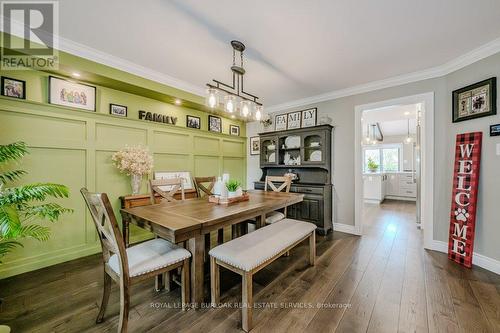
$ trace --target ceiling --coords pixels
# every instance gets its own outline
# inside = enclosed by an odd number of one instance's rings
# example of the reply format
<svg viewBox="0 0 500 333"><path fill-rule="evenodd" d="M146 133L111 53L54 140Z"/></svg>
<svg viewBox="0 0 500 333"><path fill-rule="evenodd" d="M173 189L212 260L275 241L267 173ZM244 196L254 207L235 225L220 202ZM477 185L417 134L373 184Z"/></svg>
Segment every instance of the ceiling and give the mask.
<svg viewBox="0 0 500 333"><path fill-rule="evenodd" d="M168 77L179 87L202 95L205 84L213 78L225 81L231 80L229 68L232 61L232 52L229 41L235 38L247 44L245 89L262 97L262 102L269 106L355 86L441 65L482 45L500 37L500 1L496 0L379 0L337 1L327 0L302 1L296 0L253 1L233 0L204 1L188 0L150 0L144 1L122 0L67 0L59 2L60 20L59 32L62 37Z"/></svg>
<svg viewBox="0 0 500 333"><path fill-rule="evenodd" d="M409 105L395 105L393 106L380 108L363 112L362 119L362 123L363 135L366 136L367 130L367 125L378 123L381 131L384 137L389 136L405 136L408 132L408 125L410 134L416 134L417 104L411 104Z"/></svg>

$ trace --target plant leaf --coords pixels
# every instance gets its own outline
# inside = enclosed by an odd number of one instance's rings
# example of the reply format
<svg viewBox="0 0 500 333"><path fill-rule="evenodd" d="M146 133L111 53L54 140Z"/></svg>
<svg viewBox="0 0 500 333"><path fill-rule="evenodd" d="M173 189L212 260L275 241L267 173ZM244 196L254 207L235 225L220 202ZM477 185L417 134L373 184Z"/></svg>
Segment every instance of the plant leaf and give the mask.
<svg viewBox="0 0 500 333"><path fill-rule="evenodd" d="M10 238L14 234L21 228L21 224L17 210L10 206L0 206L0 238Z"/></svg>
<svg viewBox="0 0 500 333"><path fill-rule="evenodd" d="M61 214L66 213L71 213L74 211L71 209L65 208L55 203L48 203L42 205L27 207L23 212L26 218L37 217L43 219L47 219L52 222L54 222L58 220Z"/></svg>
<svg viewBox="0 0 500 333"><path fill-rule="evenodd" d="M65 198L69 196L69 191L67 187L59 184L45 183L37 183L11 188L6 188L0 197L0 206L7 205L16 205L21 206L26 203L32 201L44 201L47 196L58 198Z"/></svg>
<svg viewBox="0 0 500 333"><path fill-rule="evenodd" d="M35 224L31 224L29 225L21 226L19 234L16 236L19 238L33 238L40 241L45 241L49 239L50 235L50 229L47 227Z"/></svg>
<svg viewBox="0 0 500 333"><path fill-rule="evenodd" d="M10 160L15 160L20 158L27 154L28 154L26 143L22 142L16 142L6 145L0 145L0 163L3 163Z"/></svg>
<svg viewBox="0 0 500 333"><path fill-rule="evenodd" d="M16 241L9 241L0 239L0 259L4 256L9 252L11 251L16 247L22 247L24 246L20 243ZM1 263L2 263L1 259L0 262Z"/></svg>
<svg viewBox="0 0 500 333"><path fill-rule="evenodd" d="M26 174L26 171L22 170L11 170L13 171L8 171L0 174L0 183L6 184L7 182L11 182L16 180L20 178L22 175Z"/></svg>

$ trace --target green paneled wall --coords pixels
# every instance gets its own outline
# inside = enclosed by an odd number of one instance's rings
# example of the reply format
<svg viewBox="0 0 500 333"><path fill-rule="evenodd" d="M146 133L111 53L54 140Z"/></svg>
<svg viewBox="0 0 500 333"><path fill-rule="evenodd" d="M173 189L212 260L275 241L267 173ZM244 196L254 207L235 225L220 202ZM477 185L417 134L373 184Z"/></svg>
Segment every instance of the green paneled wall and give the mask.
<svg viewBox="0 0 500 333"><path fill-rule="evenodd" d="M21 182L49 181L68 185L71 191L71 198L60 202L75 210L74 214L66 216L51 226L52 238L44 243L28 240L23 242L25 246L6 256L0 268L0 278L2 278L95 253L101 251L93 226L78 190L85 185L89 190L107 192L111 199L116 213L119 218L119 196L130 193L130 181L127 177L118 173L111 163L111 154L126 145L142 144L148 146L155 159L155 170L186 170L197 176L219 175L225 172L245 183L246 176L246 142L244 124L223 118L223 132L228 133L230 123L241 126L242 137L207 132L207 114L196 110L188 109L108 88L97 87L97 112L88 112L47 104L47 74L33 71L18 71L1 75L27 80L27 100L23 101L0 97L0 145L20 140L28 143L31 154L22 160L21 167L30 173ZM143 110L177 116L179 123L175 126L141 121L137 120L137 110ZM108 115L109 102L128 106L128 119ZM187 114L202 117L202 130L184 128ZM137 241L151 236L147 232L133 228L131 239ZM142 187L142 192L147 193L146 178Z"/></svg>

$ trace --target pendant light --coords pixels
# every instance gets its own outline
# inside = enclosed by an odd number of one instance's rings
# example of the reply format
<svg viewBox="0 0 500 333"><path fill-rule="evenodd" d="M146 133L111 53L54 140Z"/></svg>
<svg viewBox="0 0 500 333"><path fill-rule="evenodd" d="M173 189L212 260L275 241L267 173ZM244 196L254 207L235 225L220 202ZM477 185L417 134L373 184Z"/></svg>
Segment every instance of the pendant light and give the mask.
<svg viewBox="0 0 500 333"><path fill-rule="evenodd" d="M407 136L405 140L405 142L409 144L410 143L412 142L412 137L411 139L409 130L410 124L410 119L408 119L407 122Z"/></svg>
<svg viewBox="0 0 500 333"><path fill-rule="evenodd" d="M235 111L239 110L240 116L245 119L250 119L255 108L255 120L260 120L263 116L263 111L262 104L258 102L259 97L244 90L244 76L245 72L244 65L243 53L246 47L241 41L234 40L230 42L233 49L233 62L231 67L232 75L232 83L230 84L213 79L213 83L208 83L207 86L206 105L213 110L219 106L219 94L221 95L220 99L223 101L224 111L230 113L232 117L235 116ZM239 58L239 63L236 59Z"/></svg>

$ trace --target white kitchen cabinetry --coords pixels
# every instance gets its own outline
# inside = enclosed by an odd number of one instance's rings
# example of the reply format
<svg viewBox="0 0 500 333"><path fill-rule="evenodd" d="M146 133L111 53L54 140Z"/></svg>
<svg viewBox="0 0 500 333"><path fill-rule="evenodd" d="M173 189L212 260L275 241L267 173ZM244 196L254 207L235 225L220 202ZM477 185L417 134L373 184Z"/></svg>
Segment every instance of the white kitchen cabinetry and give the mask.
<svg viewBox="0 0 500 333"><path fill-rule="evenodd" d="M414 182L412 173L402 173L372 174L364 174L363 178L364 182L364 198L366 202L380 203L386 198L400 200L416 200L416 185Z"/></svg>

